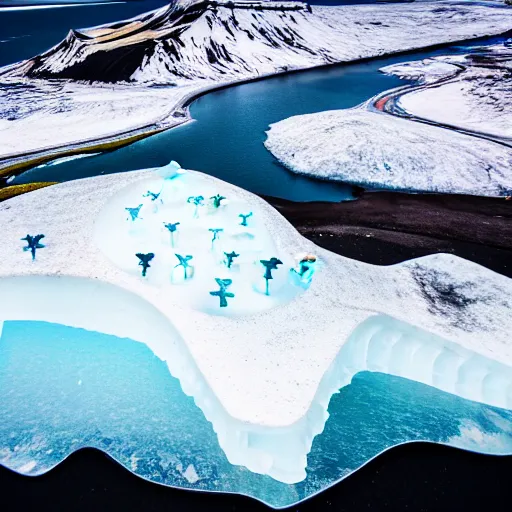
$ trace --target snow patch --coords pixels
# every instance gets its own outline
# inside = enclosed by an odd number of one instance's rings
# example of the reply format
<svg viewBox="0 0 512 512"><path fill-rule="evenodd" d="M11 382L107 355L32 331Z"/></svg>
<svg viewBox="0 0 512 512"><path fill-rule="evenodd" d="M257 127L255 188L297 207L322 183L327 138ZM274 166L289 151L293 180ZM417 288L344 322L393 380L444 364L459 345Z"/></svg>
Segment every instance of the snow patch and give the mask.
<svg viewBox="0 0 512 512"><path fill-rule="evenodd" d="M422 192L431 192L496 196L510 195L512 191L512 148L421 123L413 122L385 114L366 111L361 108L295 116L271 125L265 143L266 148L281 162L294 172L322 179L338 181L376 188Z"/></svg>

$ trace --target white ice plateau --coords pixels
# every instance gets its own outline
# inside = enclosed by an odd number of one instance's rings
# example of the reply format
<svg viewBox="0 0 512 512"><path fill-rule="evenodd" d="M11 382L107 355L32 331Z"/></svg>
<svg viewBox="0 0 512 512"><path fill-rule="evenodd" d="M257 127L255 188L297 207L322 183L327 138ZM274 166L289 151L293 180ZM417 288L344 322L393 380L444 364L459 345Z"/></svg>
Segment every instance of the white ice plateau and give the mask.
<svg viewBox="0 0 512 512"><path fill-rule="evenodd" d="M330 397L362 370L382 372L411 379L462 397L498 407L512 409L512 280L470 262L444 253L386 267L373 266L329 253L303 238L279 213L258 197L212 177L170 165L162 169L108 175L63 183L1 202L0 215L4 242L0 247L0 325L9 320L35 320L51 322L132 339L145 344L163 361L209 420L229 461L288 484L303 481L312 439L324 429ZM310 282L302 282L291 269L300 253L316 254L319 264ZM208 292L216 289L214 277L233 279L234 294L225 309ZM269 297L264 293L262 259L274 256L284 262L273 274ZM176 252L193 254L194 273L185 279L175 274ZM27 234L45 233L44 244L33 261L20 240ZM154 252L155 256L144 278L134 252ZM241 255L236 267L228 270L220 253L233 248ZM179 222L179 237L172 241L162 222ZM211 242L211 227L224 228L217 246ZM142 205L138 218L132 221L125 208ZM228 198L217 209L208 198L218 194ZM205 206L195 207L188 197L205 196ZM239 213L253 212L246 227L240 225ZM153 202L147 190L162 194Z"/></svg>

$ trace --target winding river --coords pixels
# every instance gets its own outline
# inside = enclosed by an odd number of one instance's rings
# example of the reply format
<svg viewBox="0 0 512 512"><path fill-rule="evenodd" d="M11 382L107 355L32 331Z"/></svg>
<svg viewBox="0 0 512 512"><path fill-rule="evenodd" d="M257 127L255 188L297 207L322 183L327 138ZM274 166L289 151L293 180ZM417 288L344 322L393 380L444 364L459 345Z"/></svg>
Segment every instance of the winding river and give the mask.
<svg viewBox="0 0 512 512"><path fill-rule="evenodd" d="M420 51L362 62L324 67L292 74L278 76L209 93L195 101L190 108L193 121L115 151L83 158L46 164L27 171L13 180L10 184L20 184L38 181L64 181L97 175L160 166L172 160L178 161L183 167L202 171L256 193L297 201L337 201L351 199L353 188L343 184L326 182L293 174L279 164L263 145L269 125L291 116L328 110L351 108L386 90L408 83L395 77L385 76L377 70L392 63L426 58L434 55L467 52L469 47L480 44L476 41L463 46L446 46L440 49ZM109 4L87 11L89 17L75 19L79 11L86 13L86 7L29 11L0 13L0 20L10 20L4 15L15 16L9 34L16 38L23 32L29 32L26 45L16 39L8 42L9 48L29 46L31 55L42 51L64 31L64 27L90 25L107 22L113 15L119 18L137 15L135 7L121 4ZM34 20L48 15L48 11L52 11L52 24L57 28L38 37L41 25L34 25ZM0 64L12 62L13 56L0 55ZM159 7L164 1L151 0L151 8ZM27 55L15 52L16 58L27 58ZM20 23L27 23L26 30L21 30Z"/></svg>
<svg viewBox="0 0 512 512"><path fill-rule="evenodd" d="M435 50L423 51L351 64L339 65L274 77L213 92L201 97L192 104L190 110L194 121L148 138L112 152L35 168L20 175L11 183L20 184L35 181L64 181L107 173L120 172L163 165L172 160L178 161L183 167L202 171L256 193L297 201L338 201L352 198L352 186L321 181L293 174L279 164L263 145L269 125L290 116L335 109L352 108L380 92L408 83L398 78L384 75L377 70L383 66L398 62L420 59L435 55L468 51L466 46L451 46Z"/></svg>

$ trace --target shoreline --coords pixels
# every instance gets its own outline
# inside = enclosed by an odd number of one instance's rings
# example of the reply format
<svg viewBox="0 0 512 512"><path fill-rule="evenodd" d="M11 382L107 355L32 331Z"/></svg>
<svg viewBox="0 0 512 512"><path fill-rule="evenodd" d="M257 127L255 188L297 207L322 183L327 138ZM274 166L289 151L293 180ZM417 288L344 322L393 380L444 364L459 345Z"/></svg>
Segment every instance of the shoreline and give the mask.
<svg viewBox="0 0 512 512"><path fill-rule="evenodd" d="M239 80L209 85L196 91L190 92L180 99L173 110L160 119L142 126L96 138L43 148L22 153L17 153L0 157L0 178L12 175L18 175L31 168L62 157L85 153L101 151L110 151L124 146L170 129L175 128L193 120L189 108L194 101L207 94L232 87L277 77L338 66L347 66L395 56L404 56L421 51L435 50L458 44L487 40L493 38L505 38L512 35L512 29L496 34L490 34L473 38L458 40L393 52L388 52L374 56L314 66L310 67L277 72ZM183 117L176 119L173 114L183 110ZM171 123L166 126L160 126L164 122ZM0 188L4 187L0 183ZM372 101L375 97L368 100Z"/></svg>
<svg viewBox="0 0 512 512"><path fill-rule="evenodd" d="M352 259L377 265L393 265L410 259L437 253L449 253L472 261L512 279L512 202L504 199L462 195L438 194L411 194L400 192L364 192L357 201L346 201L338 203L319 202L299 203L266 196L261 196L292 224L306 238L325 249Z"/></svg>
<svg viewBox="0 0 512 512"><path fill-rule="evenodd" d="M425 118L401 109L396 106L401 97L407 94L425 90L447 84L456 82L460 74L464 72L466 68L461 68L456 74L445 78L441 78L433 82L424 84L403 86L388 90L377 95L372 98L367 102L368 110L388 114L395 117L446 129L466 135L486 140L512 148L512 138L505 136L497 136L481 131L471 130L452 124L435 121Z"/></svg>

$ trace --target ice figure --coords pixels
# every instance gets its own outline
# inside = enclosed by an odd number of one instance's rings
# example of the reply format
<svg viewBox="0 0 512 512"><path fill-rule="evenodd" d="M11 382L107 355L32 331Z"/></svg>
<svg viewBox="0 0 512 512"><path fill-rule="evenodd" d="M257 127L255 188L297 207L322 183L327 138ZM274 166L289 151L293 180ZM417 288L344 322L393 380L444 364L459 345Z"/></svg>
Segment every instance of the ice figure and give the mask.
<svg viewBox="0 0 512 512"><path fill-rule="evenodd" d="M224 252L225 255L227 260L226 262L227 268L231 268L234 258L239 257L239 253L238 255L237 253L233 251L229 253Z"/></svg>
<svg viewBox="0 0 512 512"><path fill-rule="evenodd" d="M30 250L32 255L32 260L35 260L36 249L46 247L39 241L46 236L44 234L40 234L33 236L27 234L25 238L20 239L27 242L27 246L23 248L24 252Z"/></svg>
<svg viewBox="0 0 512 512"><path fill-rule="evenodd" d="M300 256L299 262L298 269L290 269L294 272L300 277L303 282L310 282L314 273L316 269L316 264L317 260L316 256L311 254L307 254Z"/></svg>
<svg viewBox="0 0 512 512"><path fill-rule="evenodd" d="M148 190L144 195L143 193L143 197L150 197L151 199L151 201L156 201L160 196L161 192L156 193ZM162 202L161 199L160 202Z"/></svg>
<svg viewBox="0 0 512 512"><path fill-rule="evenodd" d="M139 215L141 209L143 205L144 204L140 204L135 208L125 208L125 209L129 214L131 216L126 219L134 221L138 219L142 219Z"/></svg>
<svg viewBox="0 0 512 512"><path fill-rule="evenodd" d="M212 248L215 241L216 240L220 238L219 233L223 232L225 230L222 228L209 228L209 231L212 232L213 236L211 242L212 240Z"/></svg>
<svg viewBox="0 0 512 512"><path fill-rule="evenodd" d="M228 304L226 298L234 298L234 293L228 292L226 291L227 287L232 284L232 279L225 279L215 278L215 282L216 281L220 288L218 291L209 291L210 295L214 296L218 296L220 300L220 307L227 307Z"/></svg>
<svg viewBox="0 0 512 512"><path fill-rule="evenodd" d="M243 219L242 220L240 224L242 226L248 226L247 221L247 219L253 215L252 211L247 214L239 214L239 217Z"/></svg>
<svg viewBox="0 0 512 512"><path fill-rule="evenodd" d="M179 262L177 265L175 265L174 269L180 266L184 267L184 278L186 281L187 277L187 268L192 268L189 262L193 257L194 256L189 255L183 256L175 253L176 257L178 258Z"/></svg>
<svg viewBox="0 0 512 512"><path fill-rule="evenodd" d="M198 215L198 210L199 206L203 206L204 197L200 195L198 196L192 196L188 197L187 202L187 203L195 205L194 216L195 219Z"/></svg>
<svg viewBox="0 0 512 512"><path fill-rule="evenodd" d="M265 273L263 277L266 281L266 295L269 295L269 280L273 278L272 274L272 270L277 270L279 265L284 263L281 260L275 257L272 257L268 260L260 260L260 262L265 268Z"/></svg>
<svg viewBox="0 0 512 512"><path fill-rule="evenodd" d="M216 194L216 195L209 198L213 200L213 204L214 208L219 208L221 205L221 201L226 199L227 198L219 194Z"/></svg>
<svg viewBox="0 0 512 512"><path fill-rule="evenodd" d="M136 253L136 257L138 257L140 261L138 265L143 267L142 268L142 276L145 277L147 272L147 269L151 266L149 263L154 257L154 253L149 253L145 254L141 253Z"/></svg>
<svg viewBox="0 0 512 512"><path fill-rule="evenodd" d="M167 228L170 233L171 239L171 246L174 247L174 234L177 230L177 226L180 225L180 222L175 222L177 223L164 223L164 227Z"/></svg>
<svg viewBox="0 0 512 512"><path fill-rule="evenodd" d="M157 174L166 180L171 180L175 178L180 175L185 173L185 170L181 168L181 166L175 161L171 161L170 163L164 166L157 169Z"/></svg>

